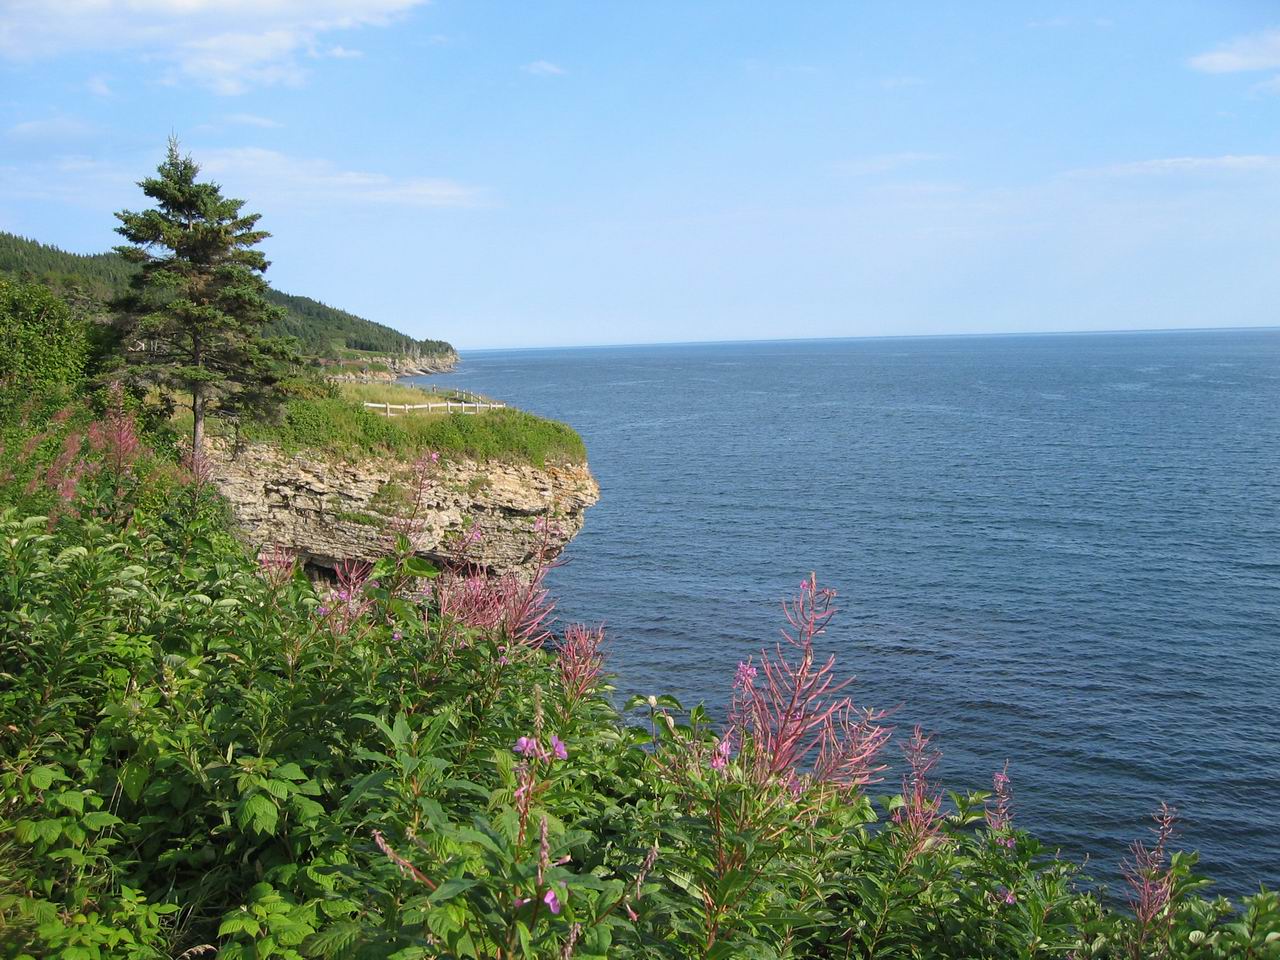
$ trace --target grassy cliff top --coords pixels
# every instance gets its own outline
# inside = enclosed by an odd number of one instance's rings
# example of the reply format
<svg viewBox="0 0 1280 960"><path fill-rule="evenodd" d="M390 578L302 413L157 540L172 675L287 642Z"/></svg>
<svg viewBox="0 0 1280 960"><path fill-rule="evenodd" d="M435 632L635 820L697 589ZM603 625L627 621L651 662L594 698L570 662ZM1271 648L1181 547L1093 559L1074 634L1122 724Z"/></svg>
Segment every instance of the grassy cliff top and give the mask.
<svg viewBox="0 0 1280 960"><path fill-rule="evenodd" d="M551 463L583 463L586 459L585 444L570 426L512 408L470 414L421 411L389 418L363 405L359 388L325 396L296 397L287 401L278 422L248 424L243 432L248 439L276 442L288 450L304 450L345 459L391 456L411 458L429 450L482 461L525 463L541 466ZM445 398L409 388L379 387L379 403L397 389L406 393L389 403L421 403Z"/></svg>

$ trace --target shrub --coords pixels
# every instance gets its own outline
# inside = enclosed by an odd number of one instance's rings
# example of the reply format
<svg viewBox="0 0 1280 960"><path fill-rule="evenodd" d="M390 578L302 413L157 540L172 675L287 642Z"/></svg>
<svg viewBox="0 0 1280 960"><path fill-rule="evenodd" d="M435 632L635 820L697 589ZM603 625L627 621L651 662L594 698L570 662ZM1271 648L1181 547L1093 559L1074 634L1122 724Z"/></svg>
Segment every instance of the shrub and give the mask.
<svg viewBox="0 0 1280 960"><path fill-rule="evenodd" d="M908 737L901 789L873 798L888 741L879 715L856 713L834 662L814 657L814 641L834 612L832 595L810 577L787 607L789 637L736 670L733 714L721 724L664 696L634 698L624 715L610 701L599 630L571 625L560 642L547 633L552 604L540 582L434 572L404 542L378 564L344 567L335 586L312 585L283 550L248 557L201 494L177 496L167 476L144 475L127 517L97 508L98 486L82 486L61 521L0 511L0 957L155 957L742 958L1274 958L1280 950L1280 900L1265 890L1233 906L1203 897L1194 857L1172 852L1167 814L1152 845L1135 845L1127 869L1133 907L1110 905L1104 891L1015 826L1009 775L997 773L991 792L945 795L932 777L936 750L921 730Z"/></svg>
<svg viewBox="0 0 1280 960"><path fill-rule="evenodd" d="M88 349L87 331L84 321L73 313L68 305L42 285L13 282L0 278L0 342L5 345L0 354L0 400L28 397L34 393L60 392L78 383L84 372Z"/></svg>

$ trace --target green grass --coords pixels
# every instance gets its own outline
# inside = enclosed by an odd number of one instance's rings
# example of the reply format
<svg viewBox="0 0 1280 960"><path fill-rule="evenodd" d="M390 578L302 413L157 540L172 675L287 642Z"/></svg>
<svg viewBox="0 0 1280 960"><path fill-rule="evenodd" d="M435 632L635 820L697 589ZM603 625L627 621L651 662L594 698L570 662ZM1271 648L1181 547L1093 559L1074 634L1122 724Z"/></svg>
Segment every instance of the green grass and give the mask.
<svg viewBox="0 0 1280 960"><path fill-rule="evenodd" d="M398 404L418 404L436 402L459 398L456 391L435 389L431 390L392 383L360 383L342 383L337 385L338 392L342 397L360 403L366 402Z"/></svg>
<svg viewBox="0 0 1280 960"><path fill-rule="evenodd" d="M579 435L569 426L514 409L500 409L478 414L418 414L388 418L344 398L289 400L280 424L253 424L244 429L247 439L276 441L289 450L306 450L349 459L382 456L410 457L429 451L487 461L522 462L541 466L549 462L585 462L587 451Z"/></svg>

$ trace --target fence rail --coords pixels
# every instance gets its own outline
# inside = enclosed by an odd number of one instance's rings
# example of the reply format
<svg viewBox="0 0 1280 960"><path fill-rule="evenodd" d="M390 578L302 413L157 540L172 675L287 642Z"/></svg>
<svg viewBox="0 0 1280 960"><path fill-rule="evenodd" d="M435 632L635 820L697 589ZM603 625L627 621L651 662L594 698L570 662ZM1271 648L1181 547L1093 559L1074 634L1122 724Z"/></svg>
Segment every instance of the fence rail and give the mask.
<svg viewBox="0 0 1280 960"><path fill-rule="evenodd" d="M443 411L449 413L477 414L487 410L507 408L504 402L476 401L443 401L420 404L396 404L364 401L364 406L378 411L388 417L407 414L413 411Z"/></svg>

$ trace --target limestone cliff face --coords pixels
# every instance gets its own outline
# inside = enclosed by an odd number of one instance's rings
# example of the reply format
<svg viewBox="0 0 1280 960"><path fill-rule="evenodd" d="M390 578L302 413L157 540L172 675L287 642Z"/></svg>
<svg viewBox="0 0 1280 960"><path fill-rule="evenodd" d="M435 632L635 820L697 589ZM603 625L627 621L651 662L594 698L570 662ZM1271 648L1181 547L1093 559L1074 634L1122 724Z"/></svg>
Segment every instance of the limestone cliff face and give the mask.
<svg viewBox="0 0 1280 960"><path fill-rule="evenodd" d="M387 366L386 370L370 370L334 372L327 372L328 379L340 382L392 383L404 377L419 376L450 372L456 369L459 357L456 353L426 355L418 357L394 356L366 358L369 363L377 363Z"/></svg>
<svg viewBox="0 0 1280 960"><path fill-rule="evenodd" d="M252 443L233 455L228 443L212 440L209 452L212 479L229 503L243 535L254 545L279 545L296 552L304 562L330 568L347 559L374 560L387 553L392 538L387 521L411 514L417 486L411 465L387 459L335 462L305 453L289 454L270 444ZM410 535L421 555L438 562L447 561L456 539L478 524L480 539L467 550L468 559L498 573L517 571L529 564L544 534L535 529L539 517L550 514L548 550L555 555L582 529L586 509L599 499L599 488L585 463L539 467L441 458L424 487Z"/></svg>

